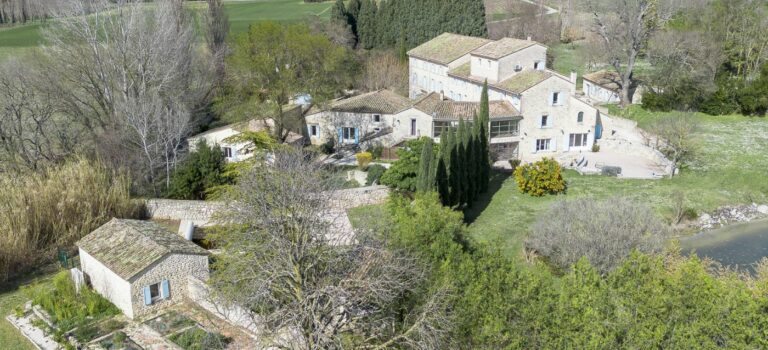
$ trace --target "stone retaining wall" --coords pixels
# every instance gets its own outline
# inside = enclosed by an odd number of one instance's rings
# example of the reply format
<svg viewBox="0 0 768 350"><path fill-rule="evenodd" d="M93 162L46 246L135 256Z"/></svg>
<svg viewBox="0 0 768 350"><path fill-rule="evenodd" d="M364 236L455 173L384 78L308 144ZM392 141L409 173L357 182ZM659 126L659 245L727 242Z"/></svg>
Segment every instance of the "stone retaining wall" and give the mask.
<svg viewBox="0 0 768 350"><path fill-rule="evenodd" d="M224 204L220 202L188 200L154 199L150 199L145 202L148 217L152 219L180 220L187 220L192 222L197 226L209 226L214 213L222 208Z"/></svg>

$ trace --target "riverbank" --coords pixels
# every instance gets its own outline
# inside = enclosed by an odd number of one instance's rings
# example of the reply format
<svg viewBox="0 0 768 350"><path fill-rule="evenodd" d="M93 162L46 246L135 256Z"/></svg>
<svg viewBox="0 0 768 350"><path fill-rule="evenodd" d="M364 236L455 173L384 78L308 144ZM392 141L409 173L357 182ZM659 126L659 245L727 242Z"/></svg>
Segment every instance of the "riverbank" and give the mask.
<svg viewBox="0 0 768 350"><path fill-rule="evenodd" d="M739 223L745 223L761 219L768 218L768 205L764 204L759 205L755 203L747 205L725 206L718 209L710 213L705 213L700 215L698 221L691 226L699 231L708 231L729 225Z"/></svg>

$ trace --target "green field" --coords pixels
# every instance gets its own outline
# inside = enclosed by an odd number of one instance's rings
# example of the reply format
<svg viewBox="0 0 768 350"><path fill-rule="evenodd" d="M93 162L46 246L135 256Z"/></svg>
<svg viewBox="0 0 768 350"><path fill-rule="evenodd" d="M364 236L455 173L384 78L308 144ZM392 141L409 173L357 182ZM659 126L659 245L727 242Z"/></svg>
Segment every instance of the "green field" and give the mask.
<svg viewBox="0 0 768 350"><path fill-rule="evenodd" d="M229 17L231 33L237 33L245 31L252 22L271 20L275 21L290 22L300 21L309 16L315 15L325 18L330 16L330 11L333 1L328 1L320 3L305 3L301 0L245 0L243 1L225 1L225 9ZM42 39L40 30L45 24L37 23L8 27L0 27L0 59L21 53L39 45ZM186 5L197 10L204 10L207 5L203 2L191 2Z"/></svg>
<svg viewBox="0 0 768 350"><path fill-rule="evenodd" d="M531 225L547 208L554 200L584 197L603 198L617 195L634 198L654 208L660 215L668 217L672 209L671 198L678 191L685 194L687 207L695 209L698 213L710 211L726 204L768 203L768 182L766 176L768 164L768 121L764 118L752 118L741 116L711 116L696 114L702 123L702 129L697 137L703 145L694 162L678 176L672 179L652 180L634 180L595 176L583 176L573 171L566 171L565 176L568 183L568 190L566 195L538 198L521 194L509 174L496 173L492 181L491 191L478 200L465 214L470 235L479 241L494 243L512 256L520 256L525 238L529 232ZM664 114L646 112L636 106L623 113L613 113L638 121L640 126L646 126ZM366 207L350 212L353 224L363 222L367 215L379 216L380 208Z"/></svg>

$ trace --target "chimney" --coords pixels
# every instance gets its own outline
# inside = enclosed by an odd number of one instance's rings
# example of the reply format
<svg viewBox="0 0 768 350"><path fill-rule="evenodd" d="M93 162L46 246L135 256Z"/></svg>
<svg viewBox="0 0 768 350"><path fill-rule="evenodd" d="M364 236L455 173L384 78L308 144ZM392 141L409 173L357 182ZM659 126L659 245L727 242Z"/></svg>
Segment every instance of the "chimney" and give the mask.
<svg viewBox="0 0 768 350"><path fill-rule="evenodd" d="M577 72L573 71L571 71L570 76L570 81L572 84L572 93L575 94L576 94L578 89L576 85L577 84L578 74Z"/></svg>
<svg viewBox="0 0 768 350"><path fill-rule="evenodd" d="M193 238L193 236L195 228L194 223L190 220L181 220L179 229L178 234L187 240L191 241Z"/></svg>
<svg viewBox="0 0 768 350"><path fill-rule="evenodd" d="M442 91L441 89L440 94L439 96L441 101L445 100L445 97L443 89Z"/></svg>

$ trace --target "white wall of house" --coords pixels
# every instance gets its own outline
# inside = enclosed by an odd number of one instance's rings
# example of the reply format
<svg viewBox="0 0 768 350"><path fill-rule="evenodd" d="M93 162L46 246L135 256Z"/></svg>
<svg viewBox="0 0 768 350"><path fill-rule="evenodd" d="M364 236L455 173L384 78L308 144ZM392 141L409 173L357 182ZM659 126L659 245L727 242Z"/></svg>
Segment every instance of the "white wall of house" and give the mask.
<svg viewBox="0 0 768 350"><path fill-rule="evenodd" d="M79 249L79 253L81 269L88 277L94 290L110 301L128 317L133 318L134 312L131 300L131 288L130 284L82 249Z"/></svg>
<svg viewBox="0 0 768 350"><path fill-rule="evenodd" d="M345 127L355 128L359 130L359 139L361 142L365 135L377 132L377 128L383 130L389 127L394 127L394 116L390 114L370 113L356 113L325 111L309 115L305 117L311 144L316 145L322 144L326 142L331 138L337 142L339 138L339 133L338 129ZM355 137L343 140L343 144L355 144ZM317 135L312 135L313 129Z"/></svg>
<svg viewBox="0 0 768 350"><path fill-rule="evenodd" d="M546 65L546 56L547 48L538 44L513 53L496 60L474 55L471 56L471 75L483 79L487 79L492 83L505 80L521 72L534 69L541 70L545 69Z"/></svg>
<svg viewBox="0 0 768 350"><path fill-rule="evenodd" d="M143 272L132 279L130 289L130 300L134 310L133 317L141 317L157 311L182 301L187 292L188 278L190 276L206 281L209 277L208 257L204 255L191 255L171 254L157 261ZM167 280L169 287L169 296L158 300L149 305L145 305L144 288L149 285L162 283L163 280Z"/></svg>
<svg viewBox="0 0 768 350"><path fill-rule="evenodd" d="M582 89L586 97L602 103L620 103L620 97L618 93L614 91L601 86L587 80L583 80L583 84Z"/></svg>
<svg viewBox="0 0 768 350"><path fill-rule="evenodd" d="M590 150L594 139L594 128L596 121L596 110L588 104L578 99L572 95L572 85L569 81L557 76L553 76L523 93L521 111L524 116L520 126L521 132L521 140L520 155L523 160L533 160L546 156L551 156L557 153L584 151ZM571 134L577 134L577 144L572 147L570 142ZM558 93L557 103L553 103L553 93ZM583 112L582 121L578 121L579 112ZM540 149L542 144L548 145L547 149ZM546 115L546 125L541 124Z"/></svg>
<svg viewBox="0 0 768 350"><path fill-rule="evenodd" d="M422 91L435 92L445 91L447 96L448 90L448 86L450 82L448 75L448 71L464 64L470 62L470 55L466 54L460 58L448 64L440 64L414 57L409 57L409 98L415 99Z"/></svg>
<svg viewBox="0 0 768 350"><path fill-rule="evenodd" d="M253 156L253 152L247 152L246 143L232 143L223 141L228 138L240 134L240 132L230 127L222 127L220 128L214 129L192 137L188 138L188 143L191 151L195 151L196 145L201 139L211 146L218 145L227 156L227 161L235 162L247 159Z"/></svg>
<svg viewBox="0 0 768 350"><path fill-rule="evenodd" d="M429 115L415 108L410 108L395 115L394 120L393 137L396 140L411 139L427 136L425 137L432 137L432 122L433 118ZM412 130L412 126L416 126L414 130Z"/></svg>

